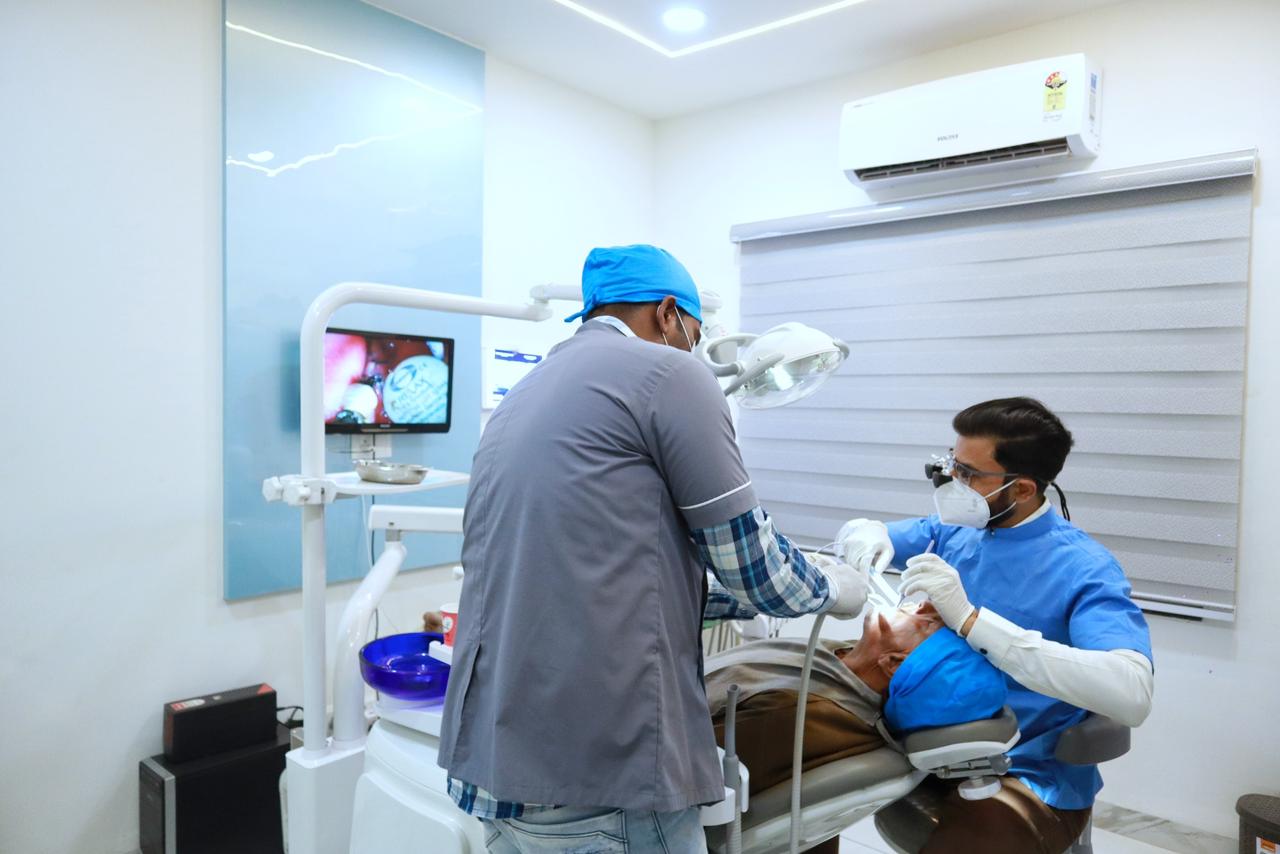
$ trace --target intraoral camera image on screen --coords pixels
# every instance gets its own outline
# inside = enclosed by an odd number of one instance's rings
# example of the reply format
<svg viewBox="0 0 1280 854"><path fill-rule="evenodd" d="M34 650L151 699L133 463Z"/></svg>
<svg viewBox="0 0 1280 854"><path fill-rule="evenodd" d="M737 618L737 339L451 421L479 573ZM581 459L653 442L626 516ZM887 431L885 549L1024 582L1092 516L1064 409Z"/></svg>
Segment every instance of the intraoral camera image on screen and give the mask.
<svg viewBox="0 0 1280 854"><path fill-rule="evenodd" d="M326 433L398 432L447 432L450 425L454 340L450 339L402 334L328 328L325 339L324 396Z"/></svg>

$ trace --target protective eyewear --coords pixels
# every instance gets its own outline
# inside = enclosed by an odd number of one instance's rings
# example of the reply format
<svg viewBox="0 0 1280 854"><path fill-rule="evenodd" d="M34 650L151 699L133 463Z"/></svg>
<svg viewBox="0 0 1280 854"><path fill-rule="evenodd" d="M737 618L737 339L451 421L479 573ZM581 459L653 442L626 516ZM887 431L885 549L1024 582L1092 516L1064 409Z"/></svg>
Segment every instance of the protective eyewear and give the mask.
<svg viewBox="0 0 1280 854"><path fill-rule="evenodd" d="M954 454L954 449L950 449L945 456L933 455L931 462L925 464L925 477L931 480L936 489L954 479L967 487L974 478L989 477L999 477L1005 480L1027 477L1042 482L1031 476L1012 472L985 472L977 470L957 461ZM1051 481L1045 485L1053 487L1058 494L1063 517L1069 521L1071 518L1065 494L1057 483Z"/></svg>
<svg viewBox="0 0 1280 854"><path fill-rule="evenodd" d="M1003 479L1016 478L1022 476L1016 473L1008 472L987 472L978 470L957 461L954 454L953 448L944 456L933 455L932 462L925 464L925 473L927 478L931 480L935 488L941 486L954 479L968 487L973 479L987 477L999 477Z"/></svg>

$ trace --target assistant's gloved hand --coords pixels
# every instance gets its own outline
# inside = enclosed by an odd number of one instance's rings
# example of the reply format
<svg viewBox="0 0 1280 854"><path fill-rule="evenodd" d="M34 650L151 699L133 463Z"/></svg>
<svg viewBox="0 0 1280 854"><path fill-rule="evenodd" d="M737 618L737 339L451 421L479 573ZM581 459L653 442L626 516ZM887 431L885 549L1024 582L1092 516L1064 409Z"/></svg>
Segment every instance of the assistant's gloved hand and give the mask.
<svg viewBox="0 0 1280 854"><path fill-rule="evenodd" d="M853 567L821 554L806 555L808 560L822 572L828 583L830 604L824 612L838 619L851 619L858 616L864 608L867 599L869 583L866 570Z"/></svg>
<svg viewBox="0 0 1280 854"><path fill-rule="evenodd" d="M958 572L937 554L927 553L908 559L899 591L905 597L920 591L925 593L947 626L958 633L976 609L968 599Z"/></svg>
<svg viewBox="0 0 1280 854"><path fill-rule="evenodd" d="M894 555L894 549L885 524L877 520L865 519L853 519L843 525L836 538L836 554L846 563L859 569L882 571L888 567Z"/></svg>

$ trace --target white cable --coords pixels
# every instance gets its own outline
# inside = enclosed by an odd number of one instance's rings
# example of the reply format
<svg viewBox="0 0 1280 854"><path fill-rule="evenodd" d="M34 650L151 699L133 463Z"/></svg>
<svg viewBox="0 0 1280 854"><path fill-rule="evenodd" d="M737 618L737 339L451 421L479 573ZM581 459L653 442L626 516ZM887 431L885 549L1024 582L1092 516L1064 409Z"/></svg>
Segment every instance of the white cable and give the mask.
<svg viewBox="0 0 1280 854"><path fill-rule="evenodd" d="M800 841L804 727L812 666L820 633L826 614L819 614L816 618L808 640L797 702L796 720L793 743L790 840L789 845L789 854L799 854ZM899 596L883 577L883 570L889 561L882 558L871 569L870 574L873 584L873 594L883 596L891 609L896 608ZM935 544L931 540L925 552L932 552Z"/></svg>
<svg viewBox="0 0 1280 854"><path fill-rule="evenodd" d="M804 726L810 680L815 651L826 614L818 614L808 641L797 703L796 721L793 746L790 843L789 848L790 854L799 854L801 810L801 792L803 759Z"/></svg>

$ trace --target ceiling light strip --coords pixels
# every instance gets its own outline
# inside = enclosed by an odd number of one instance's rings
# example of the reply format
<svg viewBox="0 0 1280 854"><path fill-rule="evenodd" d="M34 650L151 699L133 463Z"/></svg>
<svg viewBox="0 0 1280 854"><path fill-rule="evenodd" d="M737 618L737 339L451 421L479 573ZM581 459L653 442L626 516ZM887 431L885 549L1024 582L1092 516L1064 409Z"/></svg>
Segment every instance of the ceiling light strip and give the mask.
<svg viewBox="0 0 1280 854"><path fill-rule="evenodd" d="M684 48L669 52L670 58L677 58L708 49L720 46L813 19L863 3L868 0L837 0L839 1L781 19L695 44Z"/></svg>
<svg viewBox="0 0 1280 854"><path fill-rule="evenodd" d="M671 50L633 30L618 21L584 6L572 0L553 0L557 3L599 24L615 31L669 58L674 58L675 54Z"/></svg>
<svg viewBox="0 0 1280 854"><path fill-rule="evenodd" d="M572 0L552 0L556 3L633 40L670 59L675 59L810 20L867 2L867 0L840 0L803 12L760 25L674 50L668 48L646 37L616 20Z"/></svg>

